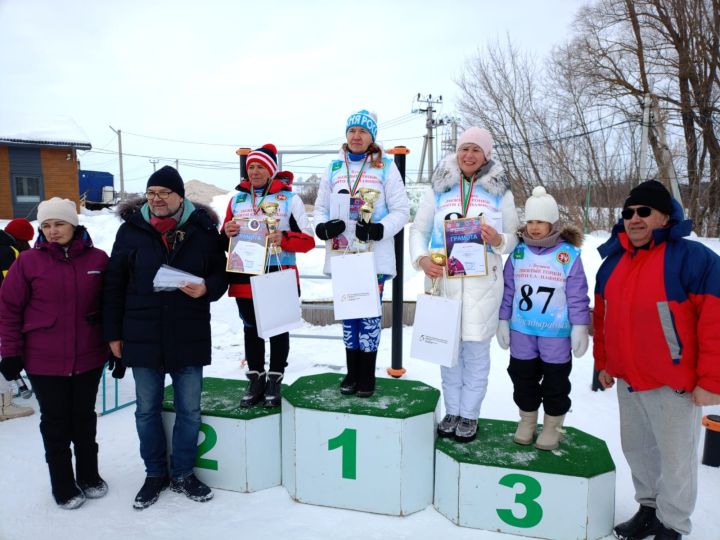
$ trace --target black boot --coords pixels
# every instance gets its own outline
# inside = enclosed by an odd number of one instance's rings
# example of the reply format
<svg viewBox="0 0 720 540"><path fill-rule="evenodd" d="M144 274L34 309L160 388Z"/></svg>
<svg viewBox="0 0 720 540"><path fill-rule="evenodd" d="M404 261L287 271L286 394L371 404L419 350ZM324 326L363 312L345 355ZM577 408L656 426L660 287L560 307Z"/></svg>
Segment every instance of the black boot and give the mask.
<svg viewBox="0 0 720 540"><path fill-rule="evenodd" d="M340 388L341 393L345 395L351 395L357 393L358 362L358 356L360 351L356 349L345 349L346 353L347 374L341 383Z"/></svg>
<svg viewBox="0 0 720 540"><path fill-rule="evenodd" d="M69 448L66 456L56 456L48 460L48 465L53 495L58 506L64 509L75 509L82 505L86 499L84 494L76 484L72 464Z"/></svg>
<svg viewBox="0 0 720 540"><path fill-rule="evenodd" d="M375 386L375 369L376 365L377 351L368 352L358 351L358 368L357 397L365 398L370 397L374 394Z"/></svg>
<svg viewBox="0 0 720 540"><path fill-rule="evenodd" d="M240 406L244 408L250 407L262 401L264 396L266 381L266 374L264 371L260 373L257 371L248 371L246 375L249 381L246 391L241 400Z"/></svg>
<svg viewBox="0 0 720 540"><path fill-rule="evenodd" d="M279 407L281 403L281 382L283 378L283 373L270 371L267 375L267 380L265 388L265 396L264 407Z"/></svg>
<svg viewBox="0 0 720 540"><path fill-rule="evenodd" d="M614 529L614 533L617 538L623 540L640 540L656 533L660 529L661 525L656 516L656 509L648 506L641 505L638 511L627 521L617 525Z"/></svg>
<svg viewBox="0 0 720 540"><path fill-rule="evenodd" d="M100 476L98 470L98 448L97 444L93 444L92 446L81 450L79 447L75 446L75 456L77 485L83 492L87 498L99 498L105 496L108 490L107 484Z"/></svg>

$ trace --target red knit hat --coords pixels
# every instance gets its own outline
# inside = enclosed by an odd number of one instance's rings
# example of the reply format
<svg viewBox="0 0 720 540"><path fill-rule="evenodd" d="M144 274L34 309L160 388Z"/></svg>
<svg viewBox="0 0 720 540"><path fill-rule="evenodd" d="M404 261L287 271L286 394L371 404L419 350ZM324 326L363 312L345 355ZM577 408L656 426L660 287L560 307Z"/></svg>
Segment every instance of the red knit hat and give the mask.
<svg viewBox="0 0 720 540"><path fill-rule="evenodd" d="M35 232L34 228L28 220L23 218L17 218L12 220L5 226L4 230L14 238L17 240L21 240L29 242L33 239Z"/></svg>
<svg viewBox="0 0 720 540"><path fill-rule="evenodd" d="M272 144L268 143L259 148L252 151L248 154L246 161L246 167L249 167L250 164L254 162L259 164L265 168L270 172L270 178L274 177L277 171L277 148Z"/></svg>

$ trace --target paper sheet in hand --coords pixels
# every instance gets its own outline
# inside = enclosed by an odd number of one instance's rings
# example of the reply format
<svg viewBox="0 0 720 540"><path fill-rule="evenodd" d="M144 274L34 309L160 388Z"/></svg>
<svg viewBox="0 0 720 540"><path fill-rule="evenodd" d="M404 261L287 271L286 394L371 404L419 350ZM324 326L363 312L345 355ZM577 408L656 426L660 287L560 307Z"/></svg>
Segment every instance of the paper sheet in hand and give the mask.
<svg viewBox="0 0 720 540"><path fill-rule="evenodd" d="M161 265L153 281L154 288L180 288L192 283L197 284L204 284L204 279L195 275L167 265Z"/></svg>

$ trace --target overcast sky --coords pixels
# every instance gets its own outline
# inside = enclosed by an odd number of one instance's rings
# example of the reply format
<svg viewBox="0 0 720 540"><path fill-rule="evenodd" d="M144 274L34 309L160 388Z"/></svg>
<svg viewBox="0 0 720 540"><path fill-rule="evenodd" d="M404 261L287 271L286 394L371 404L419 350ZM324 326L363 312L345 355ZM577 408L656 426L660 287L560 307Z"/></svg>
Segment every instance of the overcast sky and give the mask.
<svg viewBox="0 0 720 540"><path fill-rule="evenodd" d="M15 113L70 116L84 130L95 150L80 155L82 169L106 170L118 176L117 154L117 138L108 126L123 130L123 153L180 160L180 171L185 180L196 178L231 190L238 181L236 148L274 142L280 149L335 148L343 141L345 121L349 114L364 107L376 111L380 125L378 138L387 148L401 143L412 149L408 175L415 177L424 133L424 115L410 116L417 93L444 96L439 114L455 115L456 81L467 62L486 42L508 35L518 46L541 57L568 35L573 17L584 0L447 0L443 2L393 0L353 2L316 0L248 2L237 0L97 0L0 0L0 116ZM153 167L147 156L125 158L125 186L128 191L141 191ZM285 156L284 167L303 177L320 170L328 157ZM165 139L205 144L171 142Z"/></svg>

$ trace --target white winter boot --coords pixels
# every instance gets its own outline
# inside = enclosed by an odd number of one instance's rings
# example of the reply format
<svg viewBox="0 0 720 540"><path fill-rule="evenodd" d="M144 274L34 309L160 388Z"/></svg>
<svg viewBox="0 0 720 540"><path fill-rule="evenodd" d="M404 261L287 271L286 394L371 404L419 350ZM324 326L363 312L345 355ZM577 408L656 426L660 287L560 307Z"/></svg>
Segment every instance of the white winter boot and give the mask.
<svg viewBox="0 0 720 540"><path fill-rule="evenodd" d="M32 415L35 410L31 407L25 407L17 405L12 401L13 395L12 391L8 390L2 394L0 410L0 421Z"/></svg>
<svg viewBox="0 0 720 540"><path fill-rule="evenodd" d="M537 426L538 412L537 410L529 412L521 410L519 412L521 418L513 438L514 442L521 445L528 445L532 444Z"/></svg>
<svg viewBox="0 0 720 540"><path fill-rule="evenodd" d="M553 416L546 414L544 416L544 421L542 430L536 441L535 446L537 449L550 451L558 448L561 436L563 432L562 427L565 415L557 416Z"/></svg>

